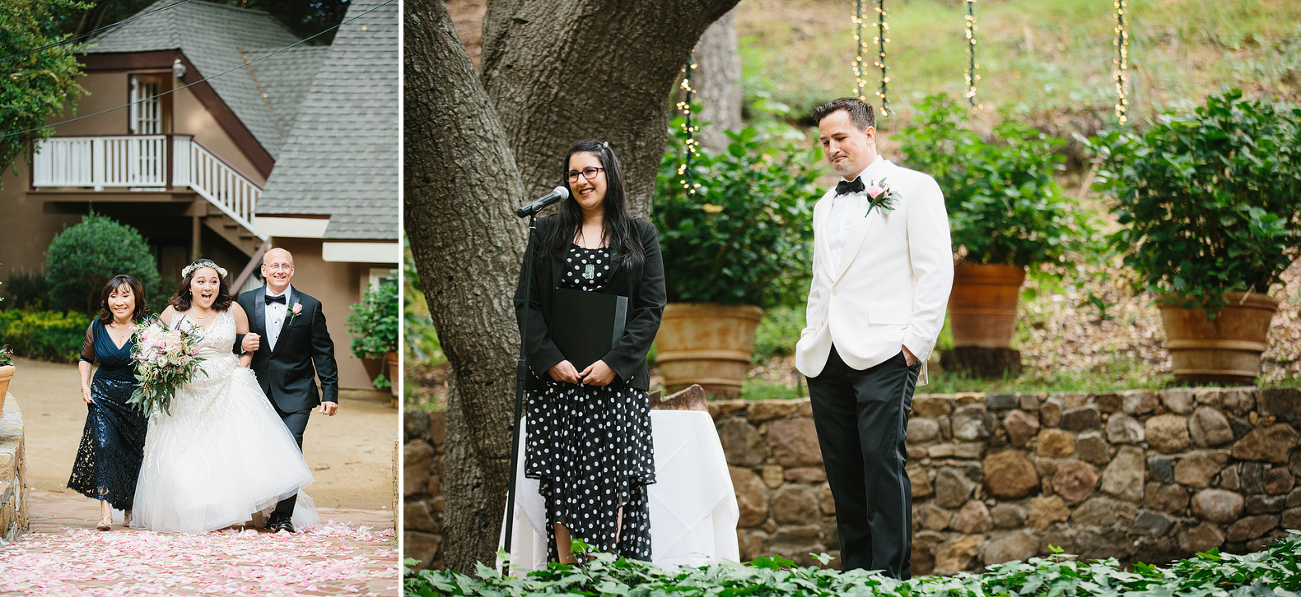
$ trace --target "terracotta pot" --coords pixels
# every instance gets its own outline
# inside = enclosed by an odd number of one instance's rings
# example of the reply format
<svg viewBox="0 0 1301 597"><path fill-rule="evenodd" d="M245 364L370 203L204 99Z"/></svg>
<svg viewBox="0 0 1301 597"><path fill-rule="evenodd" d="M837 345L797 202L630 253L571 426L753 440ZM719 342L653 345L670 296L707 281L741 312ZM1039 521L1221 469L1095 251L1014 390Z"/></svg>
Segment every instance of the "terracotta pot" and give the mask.
<svg viewBox="0 0 1301 597"><path fill-rule="evenodd" d="M1267 347L1267 337L1271 320L1280 301L1258 293L1230 292L1225 295L1228 303L1214 319L1208 320L1206 311L1201 308L1186 309L1177 305L1159 305L1167 338L1166 345L1172 357L1172 371L1177 381L1214 382L1242 385L1250 385L1259 373L1260 357Z"/></svg>
<svg viewBox="0 0 1301 597"><path fill-rule="evenodd" d="M3 407L11 380L15 373L16 369L14 365L7 365L5 366L0 366L0 416L3 416Z"/></svg>
<svg viewBox="0 0 1301 597"><path fill-rule="evenodd" d="M700 384L708 393L732 396L738 395L749 368L756 330L764 312L759 307L746 305L722 305L703 303L668 303L665 308L656 340L657 358L667 391L671 393L694 384Z"/></svg>
<svg viewBox="0 0 1301 597"><path fill-rule="evenodd" d="M399 377L400 373L399 366L399 357L397 352L387 352L384 361L386 367L385 374L391 384L390 389L392 394L396 396L399 390Z"/></svg>
<svg viewBox="0 0 1301 597"><path fill-rule="evenodd" d="M1026 269L1021 266L997 264L964 264L955 264L955 275L949 303L950 329L955 347L1010 348L1017 321L1017 307L1020 288L1025 279Z"/></svg>

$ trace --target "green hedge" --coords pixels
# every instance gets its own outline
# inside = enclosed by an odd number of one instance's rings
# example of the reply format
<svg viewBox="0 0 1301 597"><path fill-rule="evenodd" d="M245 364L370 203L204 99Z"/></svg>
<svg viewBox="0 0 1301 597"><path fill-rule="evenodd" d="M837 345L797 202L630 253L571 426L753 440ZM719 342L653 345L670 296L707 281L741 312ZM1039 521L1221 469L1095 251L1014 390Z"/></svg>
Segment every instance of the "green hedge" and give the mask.
<svg viewBox="0 0 1301 597"><path fill-rule="evenodd" d="M90 316L74 312L23 311L5 310L0 312L0 344L9 344L15 355L44 361L72 363L78 360L87 329L91 320Z"/></svg>
<svg viewBox="0 0 1301 597"><path fill-rule="evenodd" d="M1301 589L1301 569L1297 568L1301 542L1295 534L1260 552L1241 556L1220 553L1215 549L1164 568L1139 563L1130 571L1123 570L1115 559L1082 563L1064 555L992 566L990 572L978 575L963 573L950 577L928 576L901 582L863 571L842 572L814 567L801 568L782 558L760 558L748 564L726 562L706 567L668 572L651 564L600 554L583 568L553 564L549 569L531 573L523 579L499 576L498 571L481 564L475 577L447 571L404 571L404 594L411 596L458 595L495 596L559 595L696 597L757 595L838 597L844 595L916 597L922 595L953 597L1035 596L1052 597L1137 597L1204 596L1209 597L1296 596Z"/></svg>

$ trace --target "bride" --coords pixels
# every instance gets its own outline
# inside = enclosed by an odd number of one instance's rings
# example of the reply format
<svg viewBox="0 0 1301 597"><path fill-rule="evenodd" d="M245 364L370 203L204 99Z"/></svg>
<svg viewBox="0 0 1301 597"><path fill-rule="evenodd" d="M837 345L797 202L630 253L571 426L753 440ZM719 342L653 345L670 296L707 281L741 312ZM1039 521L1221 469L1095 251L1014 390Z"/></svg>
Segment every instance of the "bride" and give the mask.
<svg viewBox="0 0 1301 597"><path fill-rule="evenodd" d="M277 415L248 366L252 354L237 357L231 352L237 335L249 331L248 316L227 291L226 271L210 260L200 259L183 269L183 280L160 319L170 327L193 327L202 337L196 355L202 359L199 372L179 389L173 399L169 415L156 410L149 419L142 466L135 493L135 518L142 528L163 532L202 533L249 521L251 515L314 481L292 435ZM315 510L301 491L292 523L297 527L318 522Z"/></svg>

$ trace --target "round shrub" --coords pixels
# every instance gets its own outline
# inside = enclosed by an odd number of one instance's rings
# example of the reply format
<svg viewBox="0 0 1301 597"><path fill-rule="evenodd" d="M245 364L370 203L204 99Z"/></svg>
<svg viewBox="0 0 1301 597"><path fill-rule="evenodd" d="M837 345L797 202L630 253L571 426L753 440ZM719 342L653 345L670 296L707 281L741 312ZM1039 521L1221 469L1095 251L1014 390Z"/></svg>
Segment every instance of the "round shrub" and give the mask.
<svg viewBox="0 0 1301 597"><path fill-rule="evenodd" d="M83 218L81 223L66 229L55 237L46 252L46 279L49 285L50 305L56 309L96 313L103 284L114 275L127 274L139 279L148 294L156 294L159 286L159 275L156 263L147 243L137 230L93 212Z"/></svg>

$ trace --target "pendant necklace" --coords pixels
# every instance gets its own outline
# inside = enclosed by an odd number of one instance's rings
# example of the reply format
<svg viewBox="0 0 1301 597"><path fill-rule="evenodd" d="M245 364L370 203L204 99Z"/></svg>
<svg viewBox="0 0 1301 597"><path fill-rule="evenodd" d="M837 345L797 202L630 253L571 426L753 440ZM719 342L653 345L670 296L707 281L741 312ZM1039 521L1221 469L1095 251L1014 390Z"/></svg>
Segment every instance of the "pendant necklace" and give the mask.
<svg viewBox="0 0 1301 597"><path fill-rule="evenodd" d="M593 280L595 276L595 269L594 264L587 264L583 273L583 278L589 280Z"/></svg>

